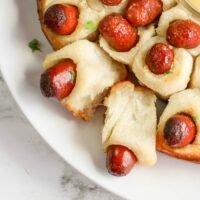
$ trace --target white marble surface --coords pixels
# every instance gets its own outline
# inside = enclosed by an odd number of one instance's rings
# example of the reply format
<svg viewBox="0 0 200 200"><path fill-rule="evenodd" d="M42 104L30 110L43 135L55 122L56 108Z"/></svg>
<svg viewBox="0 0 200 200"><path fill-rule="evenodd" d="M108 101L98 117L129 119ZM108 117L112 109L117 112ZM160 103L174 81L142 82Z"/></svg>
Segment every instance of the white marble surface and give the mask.
<svg viewBox="0 0 200 200"><path fill-rule="evenodd" d="M65 162L52 150L32 127L20 110L14 101L0 73L0 200L117 200L121 199L101 188L89 180L74 169Z"/></svg>

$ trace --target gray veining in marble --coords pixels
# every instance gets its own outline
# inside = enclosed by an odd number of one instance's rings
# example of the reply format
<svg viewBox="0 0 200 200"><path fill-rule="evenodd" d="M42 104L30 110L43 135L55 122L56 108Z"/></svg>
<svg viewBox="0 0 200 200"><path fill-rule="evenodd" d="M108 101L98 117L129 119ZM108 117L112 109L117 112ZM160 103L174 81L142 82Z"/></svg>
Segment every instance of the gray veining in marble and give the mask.
<svg viewBox="0 0 200 200"><path fill-rule="evenodd" d="M0 73L0 135L1 137L0 144L0 200L119 200L122 199L106 191L95 184L82 175L62 160L43 140L31 126L17 106L12 97Z"/></svg>

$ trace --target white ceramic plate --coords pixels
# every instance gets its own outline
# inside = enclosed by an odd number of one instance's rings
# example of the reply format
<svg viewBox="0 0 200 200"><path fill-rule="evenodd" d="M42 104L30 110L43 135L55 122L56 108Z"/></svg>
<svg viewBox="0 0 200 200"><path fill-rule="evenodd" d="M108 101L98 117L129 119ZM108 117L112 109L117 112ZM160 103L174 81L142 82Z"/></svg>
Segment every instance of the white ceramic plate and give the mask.
<svg viewBox="0 0 200 200"><path fill-rule="evenodd" d="M58 154L62 156L65 160L82 173L100 185L116 194L128 199L163 199L161 200L178 199L187 200L198 195L200 182L200 166L196 164L174 159L164 155L159 154L157 164L152 168L145 168L140 166L136 166L130 175L122 178L117 178L108 174L105 167L105 156L101 150L101 140L102 110L98 111L92 121L88 123L76 120L67 112L54 100L43 98L39 89L39 82L41 71L41 64L45 54L51 50L40 29L36 8L36 4L35 0L7 0L0 3L0 62L3 75L14 97L27 117L33 125L42 136ZM38 38L43 43L42 53L37 53L33 54L26 44L33 38Z"/></svg>

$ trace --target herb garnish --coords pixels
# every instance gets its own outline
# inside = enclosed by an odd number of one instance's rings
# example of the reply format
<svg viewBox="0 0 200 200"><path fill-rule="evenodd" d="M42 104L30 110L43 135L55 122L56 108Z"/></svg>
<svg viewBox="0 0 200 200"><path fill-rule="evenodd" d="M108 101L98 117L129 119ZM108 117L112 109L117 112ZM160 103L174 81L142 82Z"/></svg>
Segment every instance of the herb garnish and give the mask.
<svg viewBox="0 0 200 200"><path fill-rule="evenodd" d="M84 27L89 30L93 32L96 31L97 28L93 21L88 21L86 22Z"/></svg>
<svg viewBox="0 0 200 200"><path fill-rule="evenodd" d="M42 51L40 49L40 42L36 39L34 39L28 43L28 45L32 50L32 52L38 51Z"/></svg>

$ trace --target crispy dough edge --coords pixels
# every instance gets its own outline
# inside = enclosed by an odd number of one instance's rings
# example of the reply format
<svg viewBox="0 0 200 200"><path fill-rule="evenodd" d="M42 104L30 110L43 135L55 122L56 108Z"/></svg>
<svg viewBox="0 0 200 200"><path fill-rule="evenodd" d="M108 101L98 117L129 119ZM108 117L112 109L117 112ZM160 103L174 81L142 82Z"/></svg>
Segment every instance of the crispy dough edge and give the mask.
<svg viewBox="0 0 200 200"><path fill-rule="evenodd" d="M104 92L98 96L97 96L95 101L93 102L94 104L87 108L82 111L78 111L74 109L73 108L70 104L64 103L61 102L61 103L67 110L73 114L73 116L77 118L77 119L81 119L85 121L90 121L93 115L93 110L95 111L99 105L103 105L104 98L108 96L112 89L120 83L125 81L127 78L127 72L126 67L121 67L119 71L120 75L120 80L116 81L113 85L107 88L105 88ZM102 100L98 102L99 99L101 99ZM92 108L92 109L89 108L93 107ZM97 102L99 103L96 103Z"/></svg>
<svg viewBox="0 0 200 200"><path fill-rule="evenodd" d="M156 142L156 146L157 150L170 156L180 159L184 160L189 161L200 164L200 153L198 156L198 153L191 152L186 154L184 152L183 154L175 152L173 148L168 147L164 142L164 138L162 137L162 133L158 132L157 131Z"/></svg>
<svg viewBox="0 0 200 200"><path fill-rule="evenodd" d="M39 18L38 20L39 20L41 27L42 31L44 34L46 38L50 44L52 46L53 50L57 50L61 48L62 46L62 44L55 38L50 37L46 31L45 26L43 22L44 8L44 4L45 4L44 0L37 0L37 10Z"/></svg>

